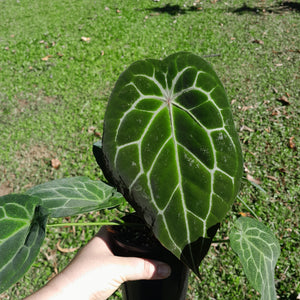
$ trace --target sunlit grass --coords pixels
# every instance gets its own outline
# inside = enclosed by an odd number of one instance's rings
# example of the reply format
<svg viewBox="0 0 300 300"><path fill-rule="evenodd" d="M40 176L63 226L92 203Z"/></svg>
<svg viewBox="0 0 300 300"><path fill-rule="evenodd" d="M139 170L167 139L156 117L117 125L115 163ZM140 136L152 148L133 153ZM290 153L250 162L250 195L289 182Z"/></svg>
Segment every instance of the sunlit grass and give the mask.
<svg viewBox="0 0 300 300"><path fill-rule="evenodd" d="M57 178L84 175L94 179L102 176L92 155L92 144L100 138L94 131L101 133L105 107L115 81L121 72L135 60L146 58L162 58L176 51L187 50L203 56L212 63L227 90L243 149L246 170L248 174L260 181L267 195L250 185L244 183L240 196L275 233L281 243L282 251L276 270L276 286L280 299L295 299L300 292L299 279L299 209L297 205L299 197L299 60L299 10L292 10L276 1L240 1L236 0L212 2L180 1L163 2L129 0L103 1L80 0L76 1L23 1L0 1L0 191L20 192L33 185ZM227 244L221 244L212 248L202 265L200 280L191 275L187 299L260 299L255 291L249 286L237 259ZM17 284L8 291L9 299L19 299L41 286L54 274L65 266L75 253L60 253L57 249L57 241L64 248L75 248L85 244L99 228L90 226L79 228L49 228L46 240L32 270ZM247 210L240 202L234 205L232 214L226 218L218 235L220 239L226 238L233 220L242 212ZM80 221L113 220L116 210L80 216ZM57 170L53 169L50 162L53 157L61 160L61 167ZM285 96L290 105L284 105L278 100ZM120 299L119 293L114 299ZM75 217L68 221L76 221Z"/></svg>

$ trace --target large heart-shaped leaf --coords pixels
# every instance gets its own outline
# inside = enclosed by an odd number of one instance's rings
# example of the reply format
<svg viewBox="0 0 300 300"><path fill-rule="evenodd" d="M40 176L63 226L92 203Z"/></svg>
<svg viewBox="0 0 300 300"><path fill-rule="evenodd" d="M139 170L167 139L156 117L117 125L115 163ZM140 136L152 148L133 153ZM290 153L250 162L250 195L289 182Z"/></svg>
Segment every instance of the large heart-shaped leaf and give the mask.
<svg viewBox="0 0 300 300"><path fill-rule="evenodd" d="M280 246L272 231L260 222L254 219L245 217L240 217L235 223L233 228L230 233L230 243L233 249L238 255L241 261L243 268L248 279L253 286L261 295L261 300L277 300L274 279L274 271L280 252Z"/></svg>
<svg viewBox="0 0 300 300"><path fill-rule="evenodd" d="M131 65L119 78L110 97L105 116L103 138L103 157L99 159L105 175L122 192L125 197L143 217L161 243L197 273L200 262L206 252L219 223L229 209L239 189L242 172L242 155L230 108L224 88L211 66L198 56L184 51L172 55L161 61L149 59L139 61Z"/></svg>
<svg viewBox="0 0 300 300"><path fill-rule="evenodd" d="M40 198L42 202L42 206L48 209L51 217L63 217L91 211L114 207L125 201L122 195L116 191L116 189L101 181L93 181L86 177L73 177L71 178L65 178L52 181L36 186L28 190L27 194Z"/></svg>
<svg viewBox="0 0 300 300"><path fill-rule="evenodd" d="M40 207L40 201L38 198L27 195L12 194L0 197L0 293L4 291L22 277L33 263L38 253L45 236L45 229L47 218L47 211Z"/></svg>

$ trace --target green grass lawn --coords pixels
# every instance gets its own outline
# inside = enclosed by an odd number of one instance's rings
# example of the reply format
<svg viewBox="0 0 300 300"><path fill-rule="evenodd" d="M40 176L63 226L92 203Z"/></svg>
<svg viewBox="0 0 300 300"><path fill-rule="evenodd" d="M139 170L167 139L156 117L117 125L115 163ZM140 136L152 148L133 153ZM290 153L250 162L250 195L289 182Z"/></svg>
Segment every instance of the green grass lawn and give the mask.
<svg viewBox="0 0 300 300"><path fill-rule="evenodd" d="M32 186L49 180L70 176L86 175L93 179L101 178L101 173L92 155L92 144L99 139L102 129L105 107L115 81L123 70L136 60L146 58L163 58L171 53L184 50L193 52L207 59L214 67L226 88L232 107L244 154L245 174L257 180L266 192L261 192L245 181L240 196L275 233L281 244L281 254L275 271L277 292L280 299L299 299L300 289L299 227L300 223L299 196L300 101L299 97L300 77L300 15L299 2L285 2L269 0L187 1L116 0L112 1L88 0L17 1L1 0L0 8L0 195L11 192L21 192ZM259 295L249 286L238 260L227 244L214 244L202 264L200 280L191 274L187 299L260 299ZM74 228L48 228L46 239L33 268L17 284L1 295L0 299L21 299L44 284L67 264L76 252L58 251L57 242L64 249L76 248L86 243L98 229L93 227L78 227ZM225 239L234 219L248 210L237 201L232 212L224 221L217 238ZM79 222L114 218L116 212L106 211L70 218ZM61 163L60 169L53 169L50 161L57 157ZM118 291L111 299L122 299Z"/></svg>

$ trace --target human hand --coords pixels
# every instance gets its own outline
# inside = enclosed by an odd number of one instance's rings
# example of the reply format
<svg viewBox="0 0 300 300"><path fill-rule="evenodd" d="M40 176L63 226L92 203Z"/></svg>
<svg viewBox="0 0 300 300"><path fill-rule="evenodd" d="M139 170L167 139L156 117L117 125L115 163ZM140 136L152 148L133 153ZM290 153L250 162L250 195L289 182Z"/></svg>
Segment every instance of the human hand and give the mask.
<svg viewBox="0 0 300 300"><path fill-rule="evenodd" d="M134 280L161 279L167 278L170 274L171 270L169 266L162 262L140 258L132 257L122 257L114 256L109 247L107 233L103 226L96 236L84 247L64 270L54 278L44 287L34 294L26 298L26 300L63 300L68 299L77 300L101 300L106 299L115 292L123 282Z"/></svg>

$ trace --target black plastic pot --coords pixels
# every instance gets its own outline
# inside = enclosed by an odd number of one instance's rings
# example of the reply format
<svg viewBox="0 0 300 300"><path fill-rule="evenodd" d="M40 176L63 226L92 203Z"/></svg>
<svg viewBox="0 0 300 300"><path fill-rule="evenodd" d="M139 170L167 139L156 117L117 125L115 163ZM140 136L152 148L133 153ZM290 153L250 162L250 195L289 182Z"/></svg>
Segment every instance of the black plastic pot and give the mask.
<svg viewBox="0 0 300 300"><path fill-rule="evenodd" d="M128 300L184 300L186 296L188 281L189 269L170 252L163 247L151 233L149 230L136 215L129 215L123 218L126 223L135 223L135 225L110 226L108 227L109 237L109 242L113 253L118 256L133 257L139 257L153 259L165 262L170 265L172 271L171 275L167 279L159 280L147 280L131 281L124 283L122 287L123 299Z"/></svg>

